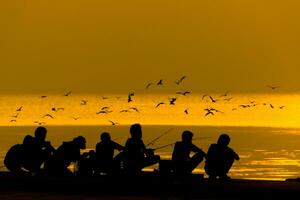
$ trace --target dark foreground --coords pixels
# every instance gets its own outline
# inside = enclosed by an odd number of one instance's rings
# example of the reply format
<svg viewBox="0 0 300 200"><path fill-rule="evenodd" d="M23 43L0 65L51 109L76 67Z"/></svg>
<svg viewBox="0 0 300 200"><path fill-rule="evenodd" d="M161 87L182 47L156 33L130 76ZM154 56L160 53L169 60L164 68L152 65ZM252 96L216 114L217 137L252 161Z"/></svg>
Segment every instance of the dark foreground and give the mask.
<svg viewBox="0 0 300 200"><path fill-rule="evenodd" d="M17 177L5 172L0 172L0 199L92 199L127 199L293 199L300 197L300 182L296 181L275 181L241 180L213 181L205 179L200 175L194 175L181 179L177 179L170 177L163 177L158 174L146 173L138 177L127 177L123 176L113 177L104 176L98 177L71 177L67 178L43 177Z"/></svg>

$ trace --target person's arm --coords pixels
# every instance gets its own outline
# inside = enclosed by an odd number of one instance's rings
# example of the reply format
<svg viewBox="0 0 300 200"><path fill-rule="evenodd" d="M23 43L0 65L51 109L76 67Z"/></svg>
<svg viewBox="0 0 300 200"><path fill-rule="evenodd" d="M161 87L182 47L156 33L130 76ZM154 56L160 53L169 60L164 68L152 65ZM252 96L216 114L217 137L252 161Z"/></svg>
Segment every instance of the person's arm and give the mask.
<svg viewBox="0 0 300 200"><path fill-rule="evenodd" d="M124 149L125 147L113 141L112 140L113 144L113 148L119 151L125 150Z"/></svg>
<svg viewBox="0 0 300 200"><path fill-rule="evenodd" d="M232 149L234 159L237 160L241 159L240 158L238 154L234 151Z"/></svg>
<svg viewBox="0 0 300 200"><path fill-rule="evenodd" d="M205 157L206 157L206 153L201 149L195 145L193 144L191 144L191 148L190 146L192 152L199 153L203 155Z"/></svg>

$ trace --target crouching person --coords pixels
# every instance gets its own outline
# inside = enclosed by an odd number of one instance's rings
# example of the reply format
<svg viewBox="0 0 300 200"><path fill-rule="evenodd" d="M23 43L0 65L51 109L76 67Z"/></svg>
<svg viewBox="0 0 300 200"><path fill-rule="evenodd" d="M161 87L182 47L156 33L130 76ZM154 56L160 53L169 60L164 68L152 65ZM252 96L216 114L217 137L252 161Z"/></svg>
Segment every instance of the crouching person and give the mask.
<svg viewBox="0 0 300 200"><path fill-rule="evenodd" d="M189 131L184 131L182 134L182 141L176 142L174 148L172 156L172 162L175 175L180 176L191 174L194 169L200 164L207 154L198 147L192 143L193 135L193 133ZM192 157L190 155L192 152L195 153Z"/></svg>
<svg viewBox="0 0 300 200"><path fill-rule="evenodd" d="M80 150L85 149L86 147L86 141L84 137L80 136L79 136L68 142L63 142L63 144L59 147L58 148L45 167L45 170L48 175L55 176L70 176L75 174L69 168L72 162L78 162L81 158Z"/></svg>

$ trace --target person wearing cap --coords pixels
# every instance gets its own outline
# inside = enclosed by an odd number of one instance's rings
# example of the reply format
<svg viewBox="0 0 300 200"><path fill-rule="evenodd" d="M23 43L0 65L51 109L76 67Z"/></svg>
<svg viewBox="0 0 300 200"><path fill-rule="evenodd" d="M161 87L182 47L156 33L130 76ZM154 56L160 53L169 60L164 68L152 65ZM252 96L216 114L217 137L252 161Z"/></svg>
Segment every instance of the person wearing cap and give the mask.
<svg viewBox="0 0 300 200"><path fill-rule="evenodd" d="M227 174L231 168L235 160L239 160L240 159L238 154L232 149L228 146L230 142L230 138L228 134L221 134L218 139L217 143L210 146L207 154L205 166L204 168L210 179L217 179L215 178L224 179L230 179L230 178Z"/></svg>

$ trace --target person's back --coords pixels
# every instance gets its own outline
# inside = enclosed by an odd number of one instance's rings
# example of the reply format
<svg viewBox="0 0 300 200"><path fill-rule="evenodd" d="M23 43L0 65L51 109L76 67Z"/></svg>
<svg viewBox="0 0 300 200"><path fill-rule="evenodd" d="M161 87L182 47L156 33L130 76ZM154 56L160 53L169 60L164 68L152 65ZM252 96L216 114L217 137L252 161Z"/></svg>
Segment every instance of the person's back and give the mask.
<svg viewBox="0 0 300 200"><path fill-rule="evenodd" d="M63 143L56 151L49 161L48 165L46 167L47 173L51 174L52 175L71 175L72 173L68 168L69 165L73 162L79 161L80 159L80 151L81 149L85 149L85 144L86 142L84 137L80 136L79 136L68 142L63 142Z"/></svg>
<svg viewBox="0 0 300 200"><path fill-rule="evenodd" d="M118 164L114 162L114 151L116 150L120 151L124 149L124 147L117 143L111 140L109 133L105 132L101 134L100 139L101 137L101 142L97 143L96 148L96 158L100 172L104 172L109 173L113 172L117 168L116 164Z"/></svg>
<svg viewBox="0 0 300 200"><path fill-rule="evenodd" d="M188 131L184 131L182 134L182 141L176 142L174 148L172 155L172 160L175 172L175 173L179 175L191 173L203 159L206 155L202 150L192 143L192 139L193 135L192 132ZM190 156L191 152L195 153L191 158Z"/></svg>
<svg viewBox="0 0 300 200"><path fill-rule="evenodd" d="M239 158L238 154L231 149L228 145L230 141L230 137L226 134L222 134L219 138L217 144L212 144L209 148L207 155L205 166L205 170L211 179L220 178L226 179L229 178L227 175L234 161L235 160L239 160Z"/></svg>
<svg viewBox="0 0 300 200"><path fill-rule="evenodd" d="M9 171L15 174L19 175L28 174L29 172L22 169L27 167L28 157L30 154L30 152L28 152L28 145L29 147L32 143L33 137L29 135L25 135L24 139L22 144L17 144L11 147L6 154L4 160L4 164Z"/></svg>
<svg viewBox="0 0 300 200"><path fill-rule="evenodd" d="M130 127L130 131L131 137L126 142L124 152L125 169L130 173L137 174L139 174L144 167L152 165L159 162L160 158L158 155L154 155L153 151L150 149L146 149L145 145L142 139L142 132L141 125L139 124L134 124Z"/></svg>

